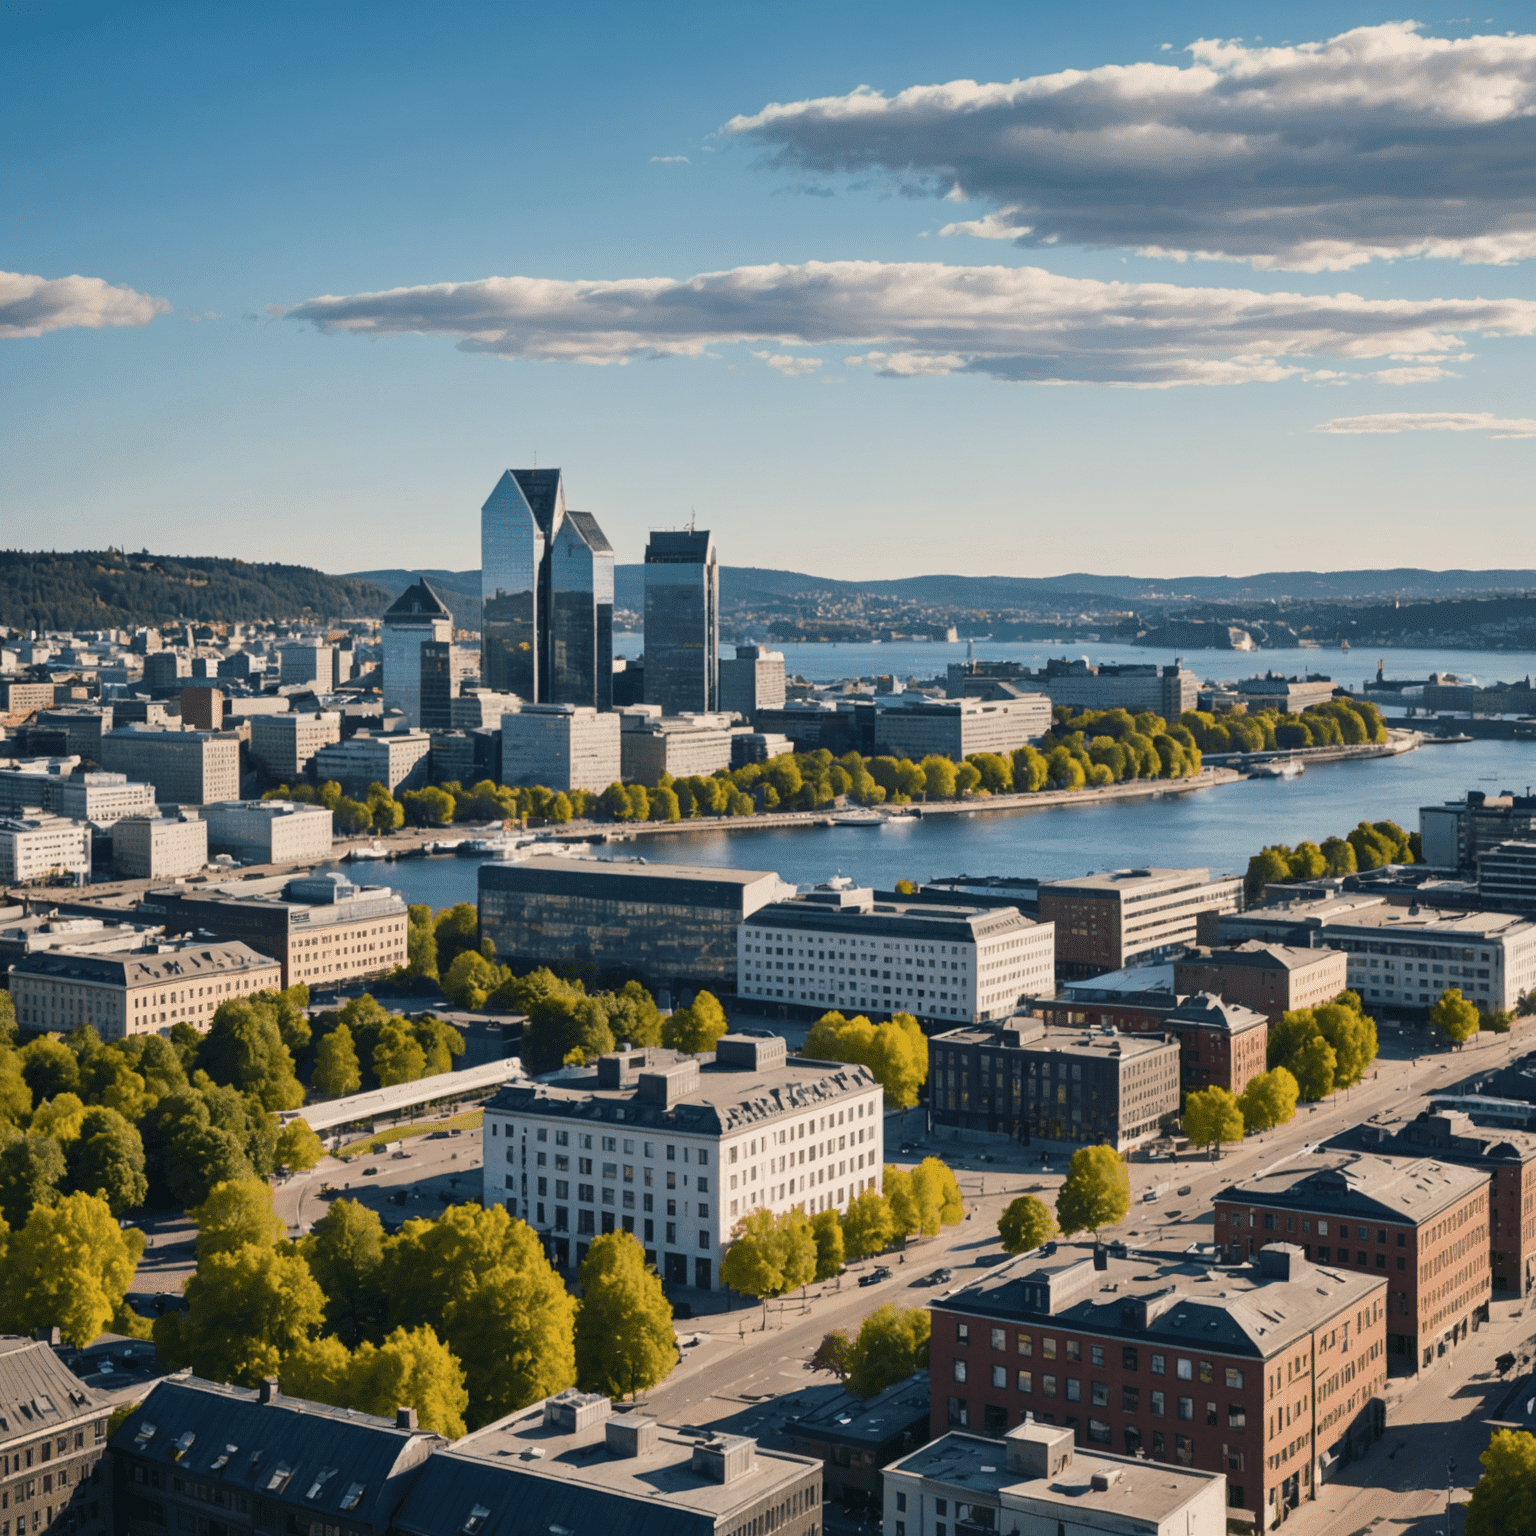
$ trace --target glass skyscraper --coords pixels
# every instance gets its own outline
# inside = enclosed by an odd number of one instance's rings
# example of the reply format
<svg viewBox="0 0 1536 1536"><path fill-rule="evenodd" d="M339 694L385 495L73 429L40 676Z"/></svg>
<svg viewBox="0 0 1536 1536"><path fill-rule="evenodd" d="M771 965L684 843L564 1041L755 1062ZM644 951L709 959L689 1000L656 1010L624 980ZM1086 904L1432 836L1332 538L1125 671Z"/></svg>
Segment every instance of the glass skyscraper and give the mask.
<svg viewBox="0 0 1536 1536"><path fill-rule="evenodd" d="M713 711L718 707L719 595L719 561L710 531L652 531L645 555L645 701L660 705L664 715Z"/></svg>
<svg viewBox="0 0 1536 1536"><path fill-rule="evenodd" d="M528 703L559 702L611 708L612 692L613 551L592 514L567 511L561 470L506 470L482 508L482 684L491 691L515 694Z"/></svg>

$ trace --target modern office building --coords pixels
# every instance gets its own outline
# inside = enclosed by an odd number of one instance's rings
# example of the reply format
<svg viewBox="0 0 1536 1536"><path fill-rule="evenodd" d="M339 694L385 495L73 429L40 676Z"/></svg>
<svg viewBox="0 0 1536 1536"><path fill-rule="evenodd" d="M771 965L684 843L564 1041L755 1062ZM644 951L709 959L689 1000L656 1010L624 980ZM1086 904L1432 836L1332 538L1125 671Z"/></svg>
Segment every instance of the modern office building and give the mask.
<svg viewBox="0 0 1536 1536"><path fill-rule="evenodd" d="M1060 1243L1021 1256L974 1283L930 1301L933 1436L968 1428L996 1437L1027 1419L1072 1430L1077 1446L1112 1448L1153 1463L1225 1473L1229 1513L1244 1510L1265 1530L1316 1492L1321 1466L1364 1453L1384 1430L1386 1373L1387 1277L1307 1261L1295 1244L1277 1243L1241 1267L1218 1270L1194 1256Z"/></svg>
<svg viewBox="0 0 1536 1536"><path fill-rule="evenodd" d="M222 729L224 721L225 695L219 688L206 686L182 687L179 698L180 716L184 729L205 730L212 731Z"/></svg>
<svg viewBox="0 0 1536 1536"><path fill-rule="evenodd" d="M332 693L337 685L336 649L329 644L311 640L293 640L279 646L279 682L284 686L311 684L318 693Z"/></svg>
<svg viewBox="0 0 1536 1536"><path fill-rule="evenodd" d="M451 729L467 731L499 728L502 716L508 711L519 707L521 701L513 695L493 692L487 688L464 689L450 702Z"/></svg>
<svg viewBox="0 0 1536 1536"><path fill-rule="evenodd" d="M56 694L56 684L0 678L0 705L7 716L26 716L53 706Z"/></svg>
<svg viewBox="0 0 1536 1536"><path fill-rule="evenodd" d="M1185 711L1195 708L1198 692L1198 678L1179 664L1161 667L1150 664L1100 665L1095 667L1081 660L1066 663L1062 670L1048 666L1044 684L1052 704L1070 707L1075 711L1124 709L1133 715L1149 711L1174 724Z"/></svg>
<svg viewBox="0 0 1536 1536"><path fill-rule="evenodd" d="M98 828L109 827L124 816L154 814L156 807L154 787L148 784L130 782L126 775L117 773L87 772L52 781L52 806L62 815L71 819L90 823Z"/></svg>
<svg viewBox="0 0 1536 1536"><path fill-rule="evenodd" d="M112 825L113 866L118 876L130 879L177 878L196 873L205 868L208 861L208 825L199 817L164 817L153 812L122 817Z"/></svg>
<svg viewBox="0 0 1536 1536"><path fill-rule="evenodd" d="M738 974L738 927L761 908L789 891L775 873L669 864L641 864L535 856L519 861L482 861L477 872L481 937L492 940L498 960L520 971L557 962L591 965L599 971L636 976L652 988L706 987L729 992Z"/></svg>
<svg viewBox="0 0 1536 1536"><path fill-rule="evenodd" d="M605 1531L640 1536L818 1536L822 1528L821 1466L807 1458L766 1449L751 1438L709 1431L669 1429L639 1412L611 1415L609 1398L571 1389L482 1427L428 1460L390 1527L399 1536L465 1536L465 1523L474 1522L473 1536L520 1536L520 1532L586 1533Z"/></svg>
<svg viewBox="0 0 1536 1536"><path fill-rule="evenodd" d="M426 640L420 646L419 704L417 724L428 733L453 729L454 705L464 684L478 675L480 660L478 652L448 640Z"/></svg>
<svg viewBox="0 0 1536 1536"><path fill-rule="evenodd" d="M1142 868L1117 870L1078 878L1039 883L1040 917L1056 924L1058 974L1084 976L1168 957L1195 943L1200 914L1236 912L1241 902L1242 882L1238 878L1212 879L1207 869Z"/></svg>
<svg viewBox="0 0 1536 1536"><path fill-rule="evenodd" d="M1192 950L1174 961L1174 989L1179 995L1207 992L1262 1013L1271 1024L1277 1022L1285 1011L1316 1008L1334 1000L1347 986L1347 962L1342 953L1330 950L1249 941L1231 948Z"/></svg>
<svg viewBox="0 0 1536 1536"><path fill-rule="evenodd" d="M619 716L592 707L567 704L525 704L501 716L502 783L514 786L543 786L560 792L576 788L598 793L622 777L621 726Z"/></svg>
<svg viewBox="0 0 1536 1536"><path fill-rule="evenodd" d="M1005 757L1024 745L1037 744L1052 726L1052 700L1044 693L1022 693L1013 698L984 698L930 699L916 694L900 695L875 709L875 751L916 761L931 753L959 761L975 753L994 753Z"/></svg>
<svg viewBox="0 0 1536 1536"><path fill-rule="evenodd" d="M482 507L482 683L487 689L515 695L530 704L556 702L607 710L612 702L613 551L591 514L567 512L561 470L506 470Z"/></svg>
<svg viewBox="0 0 1536 1536"><path fill-rule="evenodd" d="M75 755L91 761L99 760L101 735L114 727L114 707L110 704L95 704L89 706L69 705L39 711L32 721L33 727L63 731L65 738L64 755Z"/></svg>
<svg viewBox="0 0 1536 1536"><path fill-rule="evenodd" d="M1491 1290L1488 1170L1427 1156L1404 1158L1324 1150L1293 1157L1274 1169L1257 1172L1222 1190L1214 1200L1215 1242L1236 1263L1272 1243L1298 1244L1309 1259L1371 1274L1387 1282L1387 1352L1405 1356L1414 1371L1426 1367L1488 1318Z"/></svg>
<svg viewBox="0 0 1536 1536"><path fill-rule="evenodd" d="M453 616L425 578L406 588L384 614L381 627L383 680L382 693L384 710L400 709L409 728L430 728L422 716L422 686L425 669L422 648L428 643L451 644L453 637Z"/></svg>
<svg viewBox="0 0 1536 1536"><path fill-rule="evenodd" d="M719 708L719 557L710 531L689 530L652 531L645 553L645 701L660 705L664 715L711 712Z"/></svg>
<svg viewBox="0 0 1536 1536"><path fill-rule="evenodd" d="M312 864L329 858L333 834L332 811L320 804L274 800L222 802L204 809L209 851L214 855L225 854L247 864Z"/></svg>
<svg viewBox="0 0 1536 1536"><path fill-rule="evenodd" d="M734 658L722 658L719 662L719 693L716 706L720 711L741 715L753 722L759 710L783 708L786 695L784 658L782 653L754 644L736 644Z"/></svg>
<svg viewBox="0 0 1536 1536"><path fill-rule="evenodd" d="M1536 909L1536 836L1532 840L1503 842L1483 852L1479 860L1478 890L1480 896L1492 906L1522 911Z"/></svg>
<svg viewBox="0 0 1536 1536"><path fill-rule="evenodd" d="M1475 790L1468 792L1463 800L1421 807L1419 816L1423 862L1437 868L1459 870L1468 875L1476 874L1482 854L1507 841L1536 841L1536 795L1518 795L1507 792L1495 795Z"/></svg>
<svg viewBox="0 0 1536 1536"><path fill-rule="evenodd" d="M134 726L115 728L101 738L101 768L153 785L158 804L201 804L239 798L239 737L233 732L184 731Z"/></svg>
<svg viewBox="0 0 1536 1536"><path fill-rule="evenodd" d="M80 767L80 758L73 756L59 758L7 759L10 766L0 771L0 816L13 816L56 807L58 790Z"/></svg>
<svg viewBox="0 0 1536 1536"><path fill-rule="evenodd" d="M242 943L199 940L159 943L151 949L75 952L62 948L30 953L12 965L9 979L19 1027L24 1034L64 1033L87 1024L108 1041L139 1034L166 1033L179 1021L205 1031L221 1003L283 986L280 965Z"/></svg>
<svg viewBox="0 0 1536 1536"><path fill-rule="evenodd" d="M930 1100L933 1124L1010 1136L1026 1144L1052 1143L1067 1146L1106 1144L1122 1152L1157 1137L1180 1107L1180 1049L1176 1040L1163 1036L1134 1037L1105 1030L1050 1028L1034 1018L1016 1018L999 1027L969 1026L935 1035L930 1044Z"/></svg>
<svg viewBox="0 0 1536 1536"><path fill-rule="evenodd" d="M1010 1018L1020 997L1051 989L1054 940L1050 925L1033 923L1009 906L970 907L913 900L878 901L873 891L838 877L812 891L760 907L742 921L736 941L738 994L772 1008L886 1015L904 1011L929 1024Z"/></svg>
<svg viewBox="0 0 1536 1536"><path fill-rule="evenodd" d="M1076 1536L1193 1536L1197 1533L1223 1533L1227 1527L1228 1480L1224 1472L1148 1463L1145 1459L1076 1448L1074 1429L1027 1419L997 1439L953 1430L889 1466L884 1473L884 1531L890 1536L932 1536L941 1524L960 1532L1028 1532L1033 1536L1070 1531Z"/></svg>
<svg viewBox="0 0 1536 1536"><path fill-rule="evenodd" d="M621 722L620 746L622 779L653 788L665 773L673 778L706 777L732 766L733 742L738 731L732 727L730 714L662 716L658 705L642 704L617 711Z"/></svg>
<svg viewBox="0 0 1536 1536"><path fill-rule="evenodd" d="M756 1210L842 1210L862 1191L880 1188L883 1163L883 1091L866 1067L790 1058L783 1037L765 1033L723 1035L712 1055L693 1056L653 1047L605 1054L592 1069L568 1072L549 1082L508 1084L486 1105L483 1135L484 1204L500 1204L535 1229L560 1268L580 1265L593 1235L618 1230L633 1232L667 1283L719 1289L718 1266L736 1223Z"/></svg>
<svg viewBox="0 0 1536 1536"><path fill-rule="evenodd" d="M396 1513L429 1456L449 1443L441 1436L418 1429L415 1407L400 1406L393 1420L286 1396L271 1377L254 1390L180 1374L156 1382L140 1404L133 1405L109 1441L117 1536L159 1536L166 1531L196 1531L215 1509L220 1536L248 1536L271 1531L325 1536L388 1536ZM461 1524L469 1518L468 1507L459 1514Z"/></svg>
<svg viewBox="0 0 1536 1536"><path fill-rule="evenodd" d="M0 818L0 883L18 885L62 877L88 879L91 868L91 829L87 824L39 812L33 816Z"/></svg>
<svg viewBox="0 0 1536 1536"><path fill-rule="evenodd" d="M1283 714L1298 714L1316 705L1332 701L1337 689L1332 679L1318 674L1288 677L1270 671L1263 675L1240 680L1237 685L1237 694L1251 710L1272 709Z"/></svg>
<svg viewBox="0 0 1536 1536"><path fill-rule="evenodd" d="M341 717L337 711L290 711L281 713L253 715L249 718L251 756L265 774L276 782L291 784L305 778L316 753L325 747L339 743L341 739Z"/></svg>
<svg viewBox="0 0 1536 1536"><path fill-rule="evenodd" d="M283 988L302 981L312 989L331 989L356 980L388 973L407 962L407 913L405 901L390 887L357 886L335 871L307 878L270 877L201 888L172 887L148 891L139 910L146 919L163 923L169 933L206 933L247 944L254 950L280 962Z"/></svg>
<svg viewBox="0 0 1536 1536"><path fill-rule="evenodd" d="M315 776L321 780L335 780L341 785L343 793L353 798L363 797L371 783L382 783L393 795L427 786L431 737L421 730L397 731L359 732L349 738L318 749L313 758Z"/></svg>

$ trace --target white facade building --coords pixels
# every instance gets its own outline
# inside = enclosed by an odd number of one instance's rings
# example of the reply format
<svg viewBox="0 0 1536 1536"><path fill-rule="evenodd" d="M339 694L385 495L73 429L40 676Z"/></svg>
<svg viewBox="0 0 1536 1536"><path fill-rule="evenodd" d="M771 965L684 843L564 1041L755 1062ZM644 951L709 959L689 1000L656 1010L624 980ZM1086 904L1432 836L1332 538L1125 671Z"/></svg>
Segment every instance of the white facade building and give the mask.
<svg viewBox="0 0 1536 1536"><path fill-rule="evenodd" d="M321 780L334 780L340 783L344 794L357 799L364 796L370 783L381 783L393 793L426 787L432 739L421 731L388 731L376 733L359 732L347 740L321 748L314 755L315 776Z"/></svg>
<svg viewBox="0 0 1536 1536"><path fill-rule="evenodd" d="M32 817L0 819L0 883L22 884L58 875L89 875L91 866L91 833L88 825L62 817L40 815Z"/></svg>
<svg viewBox="0 0 1536 1536"><path fill-rule="evenodd" d="M738 933L738 994L744 998L780 1001L820 1013L829 1009L868 1014L910 1013L920 1020L976 1023L1012 1016L1021 997L1054 995L1054 924L1032 922L1013 907L967 907L910 901L876 902L873 891L836 880L805 894L761 908L741 923Z"/></svg>
<svg viewBox="0 0 1536 1536"><path fill-rule="evenodd" d="M162 817L152 814L148 816L130 816L119 819L112 828L113 861L118 874L128 879L174 878L200 872L208 863L208 827L200 818Z"/></svg>
<svg viewBox="0 0 1536 1536"><path fill-rule="evenodd" d="M731 716L724 714L689 714L664 718L658 705L636 705L616 710L621 720L621 770L623 779L654 787L665 773L673 778L706 777L732 766L733 736L744 733L733 728Z"/></svg>
<svg viewBox="0 0 1536 1536"><path fill-rule="evenodd" d="M210 851L255 864L310 864L329 858L333 833L332 811L320 804L278 800L224 802L204 809Z"/></svg>
<svg viewBox="0 0 1536 1536"><path fill-rule="evenodd" d="M74 775L58 783L54 792L55 804L60 814L73 820L88 822L100 827L110 826L126 816L156 815L155 789L151 784L131 781L122 773L89 772Z"/></svg>
<svg viewBox="0 0 1536 1536"><path fill-rule="evenodd" d="M1037 744L1052 727L1052 700L1043 693L1026 693L1007 699L954 698L934 699L913 695L882 702L876 711L875 742L878 751L917 761L930 753L957 760L982 752L1006 756L1026 745Z"/></svg>
<svg viewBox="0 0 1536 1536"><path fill-rule="evenodd" d="M881 1188L883 1161L883 1091L865 1067L789 1058L782 1036L744 1033L722 1037L712 1058L650 1048L604 1055L594 1068L558 1074L543 1083L510 1085L487 1104L483 1136L485 1205L500 1204L536 1230L562 1268L580 1263L594 1235L613 1230L632 1231L667 1282L719 1290L719 1262L736 1225L754 1210L843 1210L861 1191Z"/></svg>
<svg viewBox="0 0 1536 1536"><path fill-rule="evenodd" d="M555 791L583 789L597 794L622 777L621 718L612 712L599 712L595 707L564 704L525 704L502 715L502 783L511 786L543 786Z"/></svg>
<svg viewBox="0 0 1536 1536"><path fill-rule="evenodd" d="M399 708L411 729L421 728L421 648L426 641L449 642L453 640L453 616L424 579L407 588L383 615L382 628L383 707L386 712Z"/></svg>

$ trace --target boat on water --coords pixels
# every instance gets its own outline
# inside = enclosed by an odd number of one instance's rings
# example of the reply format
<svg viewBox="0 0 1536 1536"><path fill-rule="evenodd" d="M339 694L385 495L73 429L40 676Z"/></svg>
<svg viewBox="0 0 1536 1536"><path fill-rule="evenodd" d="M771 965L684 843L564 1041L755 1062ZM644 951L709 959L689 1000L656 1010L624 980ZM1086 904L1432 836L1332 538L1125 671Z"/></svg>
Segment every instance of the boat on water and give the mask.
<svg viewBox="0 0 1536 1536"><path fill-rule="evenodd" d="M459 844L456 851L460 856L476 857L511 858L520 847L522 840L508 837L493 837L470 840Z"/></svg>
<svg viewBox="0 0 1536 1536"><path fill-rule="evenodd" d="M1301 776L1305 772L1304 764L1296 758L1266 762L1256 765L1249 773L1250 778L1263 779L1287 780Z"/></svg>
<svg viewBox="0 0 1536 1536"><path fill-rule="evenodd" d="M884 825L887 818L881 813L872 809L862 809L835 813L830 818L830 823L837 826L860 827L879 827Z"/></svg>
<svg viewBox="0 0 1536 1536"><path fill-rule="evenodd" d="M1451 735L1425 734L1420 743L1425 746L1456 744L1464 744L1474 740L1473 736L1463 733Z"/></svg>
<svg viewBox="0 0 1536 1536"><path fill-rule="evenodd" d="M377 860L386 857L388 852L382 843L376 840L367 845L353 847L343 856L348 860Z"/></svg>
<svg viewBox="0 0 1536 1536"><path fill-rule="evenodd" d="M1341 641L1340 651L1346 653L1350 651L1350 644L1347 638L1346 638Z"/></svg>

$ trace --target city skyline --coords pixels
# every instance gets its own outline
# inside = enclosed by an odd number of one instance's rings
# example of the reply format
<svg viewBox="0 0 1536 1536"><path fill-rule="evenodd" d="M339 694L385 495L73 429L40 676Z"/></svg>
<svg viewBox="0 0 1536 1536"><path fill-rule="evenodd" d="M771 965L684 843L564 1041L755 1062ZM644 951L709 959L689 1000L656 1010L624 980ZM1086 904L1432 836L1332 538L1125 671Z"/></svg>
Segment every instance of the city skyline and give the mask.
<svg viewBox="0 0 1536 1536"><path fill-rule="evenodd" d="M885 578L935 569L1048 576L1082 568L1088 526L1129 573L1245 573L1274 567L1274 524L1317 566L1536 564L1529 500L1535 212L1518 173L1536 78L1531 9L1449 22L1376 8L1254 5L1038 16L981 3L937 21L920 11L777 9L773 29L683 6L652 25L605 5L538 18L475 14L473 50L393 5L359 30L342 10L308 19L309 48L294 51L274 10L185 20L174 6L15 13L5 21L12 131L0 331L9 430L0 495L23 539L86 549L118 544L359 569L358 527L411 568L472 568L474 535L460 526L490 463L581 463L581 495L622 550L688 515L730 534L733 563ZM936 505L958 503L974 537L931 550ZM1443 547L1446 516L1477 530L1494 556ZM565 59L499 92L502 59Z"/></svg>

